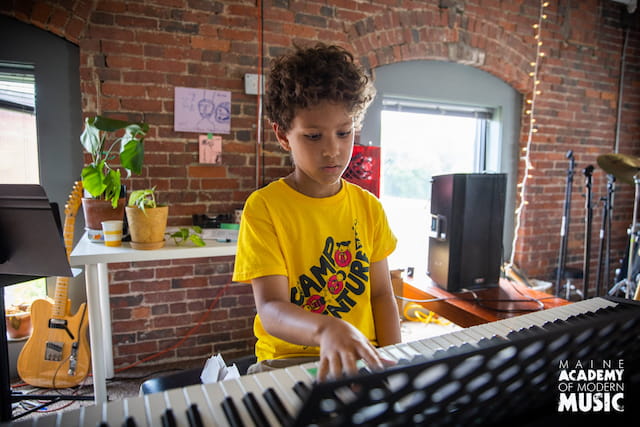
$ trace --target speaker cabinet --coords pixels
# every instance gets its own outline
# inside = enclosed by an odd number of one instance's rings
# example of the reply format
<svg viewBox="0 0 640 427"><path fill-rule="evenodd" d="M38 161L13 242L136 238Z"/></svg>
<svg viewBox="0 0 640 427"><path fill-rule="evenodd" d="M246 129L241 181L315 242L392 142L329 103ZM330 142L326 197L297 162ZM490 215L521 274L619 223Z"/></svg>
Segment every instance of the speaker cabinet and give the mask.
<svg viewBox="0 0 640 427"><path fill-rule="evenodd" d="M502 260L504 216L506 191L506 174L451 174L432 177L431 210L431 229L429 238L428 273L432 280L448 291L455 292L465 288L469 289L489 287L498 285Z"/></svg>

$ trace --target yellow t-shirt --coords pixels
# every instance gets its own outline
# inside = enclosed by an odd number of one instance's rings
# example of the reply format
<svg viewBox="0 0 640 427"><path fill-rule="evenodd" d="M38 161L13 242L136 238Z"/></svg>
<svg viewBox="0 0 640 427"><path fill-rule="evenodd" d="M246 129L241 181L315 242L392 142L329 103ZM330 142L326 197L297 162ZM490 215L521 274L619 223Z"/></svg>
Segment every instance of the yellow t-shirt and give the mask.
<svg viewBox="0 0 640 427"><path fill-rule="evenodd" d="M250 195L245 205L241 222L233 277L234 281L249 282L254 278L270 275L283 275L288 277L291 301L307 310L344 319L360 330L373 344L377 344L370 297L369 264L385 259L395 249L396 239L389 227L386 216L378 199L370 193L353 184L343 180L341 189L336 195L325 198L312 198L297 192L280 179ZM272 336L263 329L259 316L255 316L254 331L257 338L256 355L259 360L319 355L319 348L292 344Z"/></svg>

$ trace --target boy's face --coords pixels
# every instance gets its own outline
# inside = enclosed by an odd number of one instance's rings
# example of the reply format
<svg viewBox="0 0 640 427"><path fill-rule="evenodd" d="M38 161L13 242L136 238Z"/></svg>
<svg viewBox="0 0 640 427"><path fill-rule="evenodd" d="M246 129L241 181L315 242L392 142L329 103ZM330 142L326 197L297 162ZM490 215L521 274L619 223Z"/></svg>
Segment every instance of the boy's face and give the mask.
<svg viewBox="0 0 640 427"><path fill-rule="evenodd" d="M273 127L279 142L283 149L290 151L296 168L293 174L294 187L297 191L312 197L327 197L337 193L340 189L340 179L351 158L354 139L354 132L353 121L346 108L341 104L331 103L326 100L315 106L298 110L293 120L289 131L283 133L275 123Z"/></svg>

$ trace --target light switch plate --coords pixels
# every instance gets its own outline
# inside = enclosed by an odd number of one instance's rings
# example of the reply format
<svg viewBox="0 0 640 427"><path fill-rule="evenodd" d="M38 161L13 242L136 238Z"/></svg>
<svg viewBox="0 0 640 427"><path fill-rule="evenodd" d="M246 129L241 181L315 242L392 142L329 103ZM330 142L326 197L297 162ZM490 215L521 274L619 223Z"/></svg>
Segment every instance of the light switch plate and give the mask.
<svg viewBox="0 0 640 427"><path fill-rule="evenodd" d="M258 95L258 74L250 74L248 73L244 75L245 94L252 95ZM262 88L261 93L264 93L264 75L262 78Z"/></svg>

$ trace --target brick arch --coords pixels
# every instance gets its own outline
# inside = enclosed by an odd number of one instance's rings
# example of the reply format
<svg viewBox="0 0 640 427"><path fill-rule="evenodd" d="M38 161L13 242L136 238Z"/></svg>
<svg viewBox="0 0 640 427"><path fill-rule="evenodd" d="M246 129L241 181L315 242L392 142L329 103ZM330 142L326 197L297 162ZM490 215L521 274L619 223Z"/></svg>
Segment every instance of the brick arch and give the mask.
<svg viewBox="0 0 640 427"><path fill-rule="evenodd" d="M59 4L62 2L51 0L32 2L14 1L15 5L7 10L0 10L0 13L10 16L22 22L35 26L65 39L74 44L78 45L86 31L91 13L95 8L98 0L68 0L66 5Z"/></svg>
<svg viewBox="0 0 640 427"><path fill-rule="evenodd" d="M530 63L536 56L533 33L529 36L521 36L508 24L501 22L489 22L486 18L458 13L454 15L445 11L423 10L393 10L389 9L353 22L347 30L350 46L363 65L372 70L380 66L398 62L414 60L439 60L473 66L496 76L521 93L527 94L531 91L529 73Z"/></svg>

